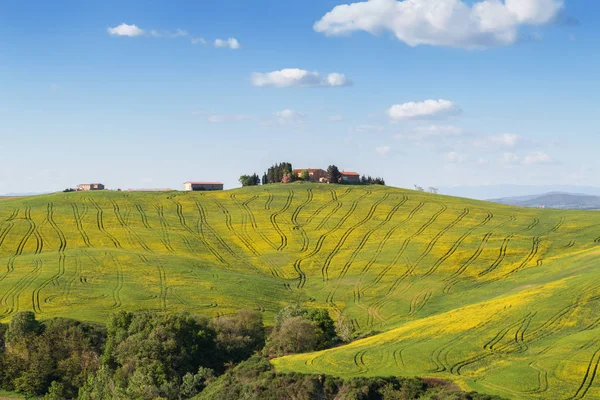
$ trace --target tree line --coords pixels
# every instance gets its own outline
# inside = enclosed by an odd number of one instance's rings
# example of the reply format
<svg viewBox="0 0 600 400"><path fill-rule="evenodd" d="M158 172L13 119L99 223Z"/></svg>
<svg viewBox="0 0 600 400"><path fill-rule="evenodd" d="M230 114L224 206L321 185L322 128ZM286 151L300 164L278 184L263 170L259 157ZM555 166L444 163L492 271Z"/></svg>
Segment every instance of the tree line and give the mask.
<svg viewBox="0 0 600 400"><path fill-rule="evenodd" d="M296 181L310 181L310 175L308 170L302 170L299 175L293 172L292 164L288 162L281 162L270 167L263 174L261 179L255 172L251 175L244 175L240 176L239 181L243 186L253 186L280 183L290 183ZM339 169L336 165L331 165L327 168L325 177L328 183L338 184L342 182L342 175ZM384 179L380 177L363 176L363 175L357 183L366 184L372 184L385 185Z"/></svg>
<svg viewBox="0 0 600 400"><path fill-rule="evenodd" d="M349 381L323 376L276 373L267 360L272 357L324 349L352 340L355 336L350 319L340 312L334 321L326 309L307 309L297 305L284 308L275 317L274 327L265 327L261 313L253 310L241 310L234 314L210 318L183 313L166 314L149 311L114 313L106 325L60 318L38 321L33 312L21 312L14 315L7 326L0 324L0 389L43 397L48 400L76 399L87 400L113 400L138 399L142 400L225 399L386 399L448 398L469 400L493 398L459 391L444 381L428 381L416 378L398 379L363 378ZM434 393L438 397L422 397Z"/></svg>

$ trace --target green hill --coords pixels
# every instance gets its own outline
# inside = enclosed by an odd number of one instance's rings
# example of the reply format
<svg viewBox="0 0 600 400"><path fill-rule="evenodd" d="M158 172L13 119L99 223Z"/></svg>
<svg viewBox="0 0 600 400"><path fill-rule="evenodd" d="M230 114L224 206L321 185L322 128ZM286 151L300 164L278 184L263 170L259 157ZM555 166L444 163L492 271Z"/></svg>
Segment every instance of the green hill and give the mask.
<svg viewBox="0 0 600 400"><path fill-rule="evenodd" d="M104 322L115 309L187 310L208 315L227 314L241 308L256 308L270 316L286 305L295 302L347 312L359 332L377 334L348 345L318 353L286 357L273 361L278 370L341 375L413 375L449 378L466 388L517 398L600 398L600 381L596 380L600 358L600 213L513 208L495 204L383 187L292 184L207 193L79 192L0 200L0 319L7 321L14 312L33 309L40 319L61 316Z"/></svg>

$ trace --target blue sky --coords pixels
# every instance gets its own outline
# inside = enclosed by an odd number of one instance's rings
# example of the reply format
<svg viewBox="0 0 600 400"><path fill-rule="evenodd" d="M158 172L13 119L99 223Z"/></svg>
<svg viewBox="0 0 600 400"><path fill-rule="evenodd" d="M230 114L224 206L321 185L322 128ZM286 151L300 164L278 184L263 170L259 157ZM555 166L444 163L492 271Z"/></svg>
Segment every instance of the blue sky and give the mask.
<svg viewBox="0 0 600 400"><path fill-rule="evenodd" d="M191 1L104 1L100 2L3 0L0 6L0 193L57 190L96 180L112 188L180 188L185 180L218 180L233 188L241 174L264 171L271 164L287 160L297 167L325 167L333 163L344 169L385 178L393 186L471 186L516 183L531 185L567 184L600 186L598 105L600 101L600 23L600 7L593 0L375 0L351 3L327 0L283 1L268 0L203 2Z"/></svg>

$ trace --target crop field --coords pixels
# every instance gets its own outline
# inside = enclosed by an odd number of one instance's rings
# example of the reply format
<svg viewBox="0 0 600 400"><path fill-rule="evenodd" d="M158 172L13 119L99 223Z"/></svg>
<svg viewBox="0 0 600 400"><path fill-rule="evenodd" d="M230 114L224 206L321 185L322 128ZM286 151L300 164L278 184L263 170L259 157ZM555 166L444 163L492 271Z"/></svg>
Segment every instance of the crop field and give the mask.
<svg viewBox="0 0 600 400"><path fill-rule="evenodd" d="M516 398L600 398L600 259L600 213L514 208L494 204L378 186L291 184L206 193L79 192L0 200L0 320L7 321L16 311L33 310L41 319L59 316L104 322L114 310L150 309L168 312L182 310L211 316L231 313L243 307L263 311L267 321L282 307L294 303L345 311L358 331L370 337L326 351L274 359L277 370L352 376L367 375L432 376L451 379L465 388Z"/></svg>

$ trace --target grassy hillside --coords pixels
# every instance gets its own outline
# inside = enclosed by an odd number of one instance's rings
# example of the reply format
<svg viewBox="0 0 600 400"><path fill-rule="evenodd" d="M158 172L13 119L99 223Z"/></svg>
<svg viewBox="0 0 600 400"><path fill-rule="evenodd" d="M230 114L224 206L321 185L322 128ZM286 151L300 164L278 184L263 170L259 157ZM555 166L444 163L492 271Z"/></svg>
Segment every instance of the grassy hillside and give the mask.
<svg viewBox="0 0 600 400"><path fill-rule="evenodd" d="M600 382L595 379L600 360L600 257L600 213L525 209L383 187L356 187L325 185L292 184L210 193L126 193L122 192L66 193L0 201L0 319L7 319L18 310L33 310L42 318L61 316L100 321L117 309L189 310L210 315L229 313L240 308L255 308L271 315L286 304L299 301L308 305L344 309L360 332L381 332L364 340L324 352L283 358L273 361L279 370L343 375L411 375L448 377L469 388L516 398L600 398Z"/></svg>

